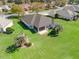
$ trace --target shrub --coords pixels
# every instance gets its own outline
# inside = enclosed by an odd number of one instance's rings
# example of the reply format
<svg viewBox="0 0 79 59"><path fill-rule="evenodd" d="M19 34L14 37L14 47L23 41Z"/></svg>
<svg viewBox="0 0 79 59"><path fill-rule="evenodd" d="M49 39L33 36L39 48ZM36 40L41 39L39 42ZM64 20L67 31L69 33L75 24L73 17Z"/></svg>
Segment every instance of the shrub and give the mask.
<svg viewBox="0 0 79 59"><path fill-rule="evenodd" d="M6 34L10 34L13 33L14 30L11 28L7 28L6 30Z"/></svg>
<svg viewBox="0 0 79 59"><path fill-rule="evenodd" d="M54 29L53 27L51 31L48 35L56 37L57 35L58 37L59 32L63 30L62 25L61 27L58 23L57 25L55 25Z"/></svg>
<svg viewBox="0 0 79 59"><path fill-rule="evenodd" d="M30 9L33 11L37 11L36 12L47 9L49 9L45 6L47 6L47 4L40 2L33 2L31 5Z"/></svg>

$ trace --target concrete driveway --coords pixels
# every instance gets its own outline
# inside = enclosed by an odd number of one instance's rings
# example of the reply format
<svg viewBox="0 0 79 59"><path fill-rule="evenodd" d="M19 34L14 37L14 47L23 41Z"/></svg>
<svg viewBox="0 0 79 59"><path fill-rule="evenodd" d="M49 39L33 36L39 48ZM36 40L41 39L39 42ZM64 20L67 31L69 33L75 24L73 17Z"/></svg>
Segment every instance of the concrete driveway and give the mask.
<svg viewBox="0 0 79 59"><path fill-rule="evenodd" d="M39 14L47 16L48 15L50 15L51 9L50 10L40 11L38 13ZM28 12L24 13L27 15L32 14L37 14L36 12L31 12L33 13Z"/></svg>

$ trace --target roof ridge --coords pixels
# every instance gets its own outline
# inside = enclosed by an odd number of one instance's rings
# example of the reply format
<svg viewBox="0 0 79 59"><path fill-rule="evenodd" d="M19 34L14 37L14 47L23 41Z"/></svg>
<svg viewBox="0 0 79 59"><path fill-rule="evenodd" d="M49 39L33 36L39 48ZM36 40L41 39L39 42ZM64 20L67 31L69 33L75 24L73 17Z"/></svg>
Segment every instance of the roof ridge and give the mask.
<svg viewBox="0 0 79 59"><path fill-rule="evenodd" d="M37 17L41 15L38 14L35 14L34 13L33 18L31 22L31 24L33 24L34 25L36 20L37 20ZM39 18L41 17L38 18L40 20ZM40 22L40 21L39 20L39 22Z"/></svg>
<svg viewBox="0 0 79 59"><path fill-rule="evenodd" d="M41 18L44 16L42 15L43 16L40 15L39 23L41 22ZM39 25L39 24L38 24L38 25Z"/></svg>

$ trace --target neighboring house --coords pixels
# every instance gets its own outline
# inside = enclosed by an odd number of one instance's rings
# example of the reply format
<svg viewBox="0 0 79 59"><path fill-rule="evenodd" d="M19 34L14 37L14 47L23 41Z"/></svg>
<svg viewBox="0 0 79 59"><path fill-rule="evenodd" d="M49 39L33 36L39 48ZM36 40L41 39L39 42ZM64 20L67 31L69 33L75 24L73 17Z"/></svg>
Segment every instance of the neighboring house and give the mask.
<svg viewBox="0 0 79 59"><path fill-rule="evenodd" d="M30 4L26 3L27 4L22 4L22 8L23 7L25 11L29 11L31 6Z"/></svg>
<svg viewBox="0 0 79 59"><path fill-rule="evenodd" d="M62 18L70 20L73 20L77 18L77 13L72 11L68 9L63 9L65 8L58 10L57 9L55 16L56 17Z"/></svg>
<svg viewBox="0 0 79 59"><path fill-rule="evenodd" d="M0 12L4 11L8 11L12 9L7 5L3 5L1 6L0 7Z"/></svg>
<svg viewBox="0 0 79 59"><path fill-rule="evenodd" d="M62 18L70 20L76 19L78 14L77 13L72 11L68 9L66 9L63 7L60 8L52 10L49 12L49 16L57 18Z"/></svg>
<svg viewBox="0 0 79 59"><path fill-rule="evenodd" d="M5 5L1 6L1 7L3 11L8 11L12 9L7 5Z"/></svg>
<svg viewBox="0 0 79 59"><path fill-rule="evenodd" d="M7 28L12 26L13 24L14 23L10 20L3 18L0 17L0 32L6 32L6 30Z"/></svg>
<svg viewBox="0 0 79 59"><path fill-rule="evenodd" d="M57 8L59 9L53 9L49 11L48 16L55 17L56 13L57 10L61 10L61 8Z"/></svg>
<svg viewBox="0 0 79 59"><path fill-rule="evenodd" d="M45 30L48 30L48 27L53 23L51 18L38 14L34 14L30 15L27 15L22 18L21 21L30 28L36 30L34 31L38 32Z"/></svg>
<svg viewBox="0 0 79 59"><path fill-rule="evenodd" d="M78 5L67 5L63 7L66 9L68 9L74 12L79 12L79 8Z"/></svg>

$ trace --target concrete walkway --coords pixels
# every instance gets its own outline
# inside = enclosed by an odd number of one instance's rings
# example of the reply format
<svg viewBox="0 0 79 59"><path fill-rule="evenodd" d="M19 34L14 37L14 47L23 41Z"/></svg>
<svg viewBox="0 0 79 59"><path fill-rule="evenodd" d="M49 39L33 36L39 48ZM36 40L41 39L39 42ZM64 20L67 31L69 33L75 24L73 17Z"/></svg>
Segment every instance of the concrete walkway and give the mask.
<svg viewBox="0 0 79 59"><path fill-rule="evenodd" d="M5 18L7 18L11 16L18 16L18 14L0 14L0 17Z"/></svg>
<svg viewBox="0 0 79 59"><path fill-rule="evenodd" d="M43 35L48 34L48 30L42 30L44 31L39 31L38 34Z"/></svg>

